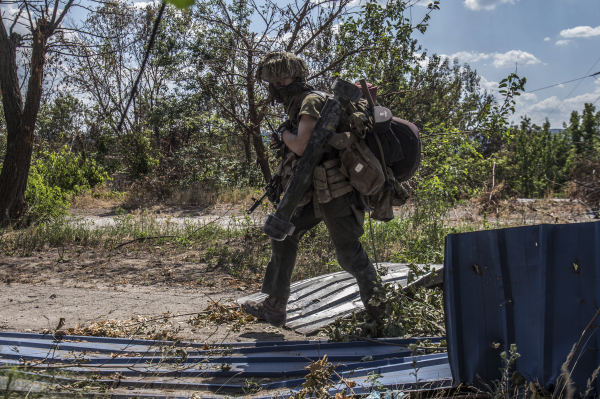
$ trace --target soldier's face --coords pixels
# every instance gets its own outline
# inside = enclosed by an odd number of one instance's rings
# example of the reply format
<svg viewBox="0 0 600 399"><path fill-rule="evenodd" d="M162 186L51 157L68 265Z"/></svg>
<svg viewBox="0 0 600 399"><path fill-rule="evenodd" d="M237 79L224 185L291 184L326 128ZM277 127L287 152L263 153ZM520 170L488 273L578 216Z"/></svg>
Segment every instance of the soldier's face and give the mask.
<svg viewBox="0 0 600 399"><path fill-rule="evenodd" d="M289 85L290 84L296 79L292 77L287 77L289 78L285 78L277 82L274 82L273 85L277 88Z"/></svg>

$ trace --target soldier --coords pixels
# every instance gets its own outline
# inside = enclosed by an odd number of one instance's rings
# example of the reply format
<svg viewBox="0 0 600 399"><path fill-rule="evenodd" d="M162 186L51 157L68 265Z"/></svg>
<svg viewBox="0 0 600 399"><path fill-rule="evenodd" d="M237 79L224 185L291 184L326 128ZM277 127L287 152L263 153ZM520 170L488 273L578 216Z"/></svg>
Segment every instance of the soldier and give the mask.
<svg viewBox="0 0 600 399"><path fill-rule="evenodd" d="M244 304L245 309L254 316L276 326L286 324L286 307L290 292L291 279L301 238L309 230L324 221L335 247L337 259L341 267L356 278L359 287L361 299L370 317L378 317L385 310L384 306L374 307L368 304L377 280L377 273L359 240L363 233L364 212L357 195L347 179L340 171L339 153L325 154L313 176L313 185L305 194L291 221L296 227L293 234L282 241L271 240L272 256L267 268L261 291L269 296L262 302L249 301ZM268 82L270 95L283 105L289 118L279 128L271 140L274 147L285 147L285 153L277 170L285 187L300 156L304 153L315 125L326 100L326 93L316 91L304 81L309 73L305 61L290 53L277 52L269 54L262 59L257 68L257 80ZM337 131L348 131L349 127L342 124Z"/></svg>

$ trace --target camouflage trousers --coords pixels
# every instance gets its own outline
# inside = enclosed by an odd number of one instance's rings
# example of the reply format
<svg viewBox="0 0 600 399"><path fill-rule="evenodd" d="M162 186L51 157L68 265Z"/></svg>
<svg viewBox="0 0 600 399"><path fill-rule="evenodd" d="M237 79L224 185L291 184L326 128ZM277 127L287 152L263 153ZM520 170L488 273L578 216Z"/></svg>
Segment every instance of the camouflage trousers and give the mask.
<svg viewBox="0 0 600 399"><path fill-rule="evenodd" d="M364 232L362 225L358 222L345 195L319 205L321 217L316 217L314 208L308 209L299 217L294 216L291 221L296 227L294 233L282 241L271 240L272 256L267 268L262 287L262 293L282 298L289 298L292 272L295 266L298 249L303 235L322 221L324 221L335 247L336 254L339 265L347 272L356 278L360 292L361 300L366 304L372 295L377 274L373 265L359 240Z"/></svg>

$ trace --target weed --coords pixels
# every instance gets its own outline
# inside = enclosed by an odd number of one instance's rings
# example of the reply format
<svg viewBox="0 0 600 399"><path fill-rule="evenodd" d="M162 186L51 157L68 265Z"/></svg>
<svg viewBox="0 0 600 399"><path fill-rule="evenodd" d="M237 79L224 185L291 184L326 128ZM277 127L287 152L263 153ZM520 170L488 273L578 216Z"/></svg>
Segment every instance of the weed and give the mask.
<svg viewBox="0 0 600 399"><path fill-rule="evenodd" d="M363 312L353 315L349 318L339 318L332 324L323 329L321 333L336 341L346 341L353 338L362 337L370 338L389 337L433 336L445 333L444 327L443 298L442 291L438 288L427 289L420 287L408 293L404 293L401 289L388 283L380 285L369 302L374 306L387 303L385 314L377 320L372 320Z"/></svg>
<svg viewBox="0 0 600 399"><path fill-rule="evenodd" d="M304 399L308 395L310 397L315 396L318 398L332 398L328 390L334 386L331 376L335 368L336 367L327 360L327 354L323 358L304 368L310 372L305 376L306 382L302 384L303 388L297 393L292 395L294 399Z"/></svg>
<svg viewBox="0 0 600 399"><path fill-rule="evenodd" d="M384 386L380 381L383 375L375 373L375 371L371 371L368 375L365 381L368 385L370 391L379 391L383 390Z"/></svg>

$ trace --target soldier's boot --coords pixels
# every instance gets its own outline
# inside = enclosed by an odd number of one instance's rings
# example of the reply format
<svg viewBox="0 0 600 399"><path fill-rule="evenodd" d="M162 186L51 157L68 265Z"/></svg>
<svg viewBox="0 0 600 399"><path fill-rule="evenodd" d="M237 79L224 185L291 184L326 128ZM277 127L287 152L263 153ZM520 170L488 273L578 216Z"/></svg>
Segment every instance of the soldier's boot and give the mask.
<svg viewBox="0 0 600 399"><path fill-rule="evenodd" d="M265 320L272 325L277 327L285 325L286 321L286 314L287 298L282 298L271 296L269 295L266 299L260 302L248 301L243 305L247 312L259 319Z"/></svg>
<svg viewBox="0 0 600 399"><path fill-rule="evenodd" d="M374 306L367 303L366 305L365 303L365 309L368 315L371 319L377 320L381 320L385 314L385 313L387 309L387 303L383 303L377 306Z"/></svg>
<svg viewBox="0 0 600 399"><path fill-rule="evenodd" d="M381 285L377 278L377 273L373 265L369 263L369 265L363 269L355 272L355 276L359 287L360 296L368 316L372 319L381 319L385 314L387 307L387 303L382 303L377 306L372 306L369 302L374 293L375 286L382 290Z"/></svg>

